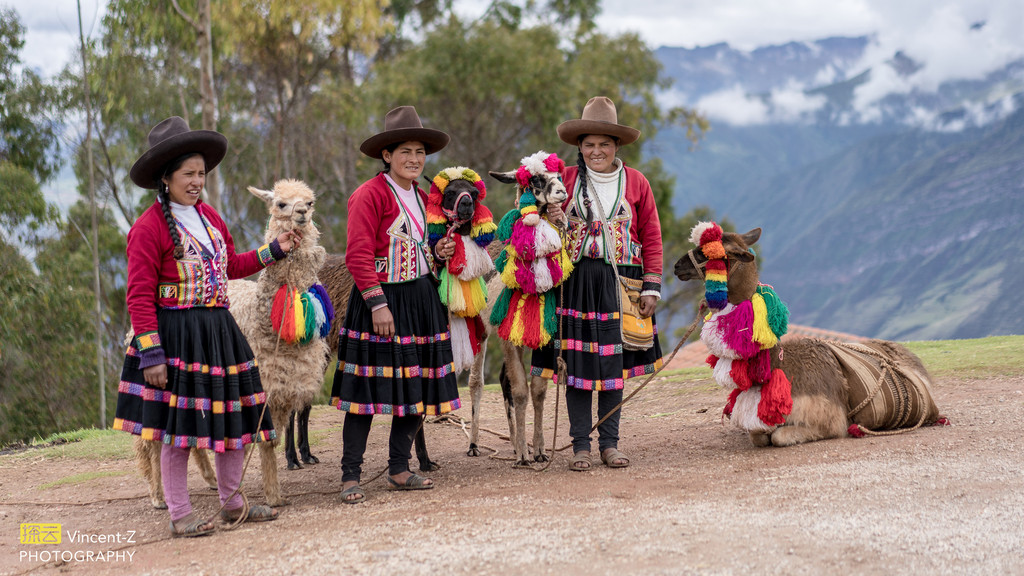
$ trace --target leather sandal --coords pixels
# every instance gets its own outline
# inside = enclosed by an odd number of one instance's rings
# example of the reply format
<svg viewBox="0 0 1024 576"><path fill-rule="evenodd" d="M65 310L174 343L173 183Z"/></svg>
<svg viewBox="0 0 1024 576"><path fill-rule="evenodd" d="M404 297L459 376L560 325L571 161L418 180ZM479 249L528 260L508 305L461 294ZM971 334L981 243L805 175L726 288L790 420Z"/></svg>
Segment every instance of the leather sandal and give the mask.
<svg viewBox="0 0 1024 576"><path fill-rule="evenodd" d="M591 461L591 453L588 451L581 451L579 452L575 452L573 459L569 467L570 471L584 472L590 470L592 466Z"/></svg>
<svg viewBox="0 0 1024 576"><path fill-rule="evenodd" d="M366 498L364 490L358 484L344 490L340 494L341 501L347 504L357 504L364 501ZM348 497L354 495L355 497L352 498Z"/></svg>
<svg viewBox="0 0 1024 576"><path fill-rule="evenodd" d="M193 512L178 520L176 525L175 521L171 520L169 526L171 536L175 538L183 537L187 538L203 536L207 535L215 531L215 526L204 519L196 517ZM209 523L209 528L205 529L201 528Z"/></svg>
<svg viewBox="0 0 1024 576"><path fill-rule="evenodd" d="M262 522L276 520L279 514L270 507L265 505L252 505L248 510L243 522ZM240 508L235 510L221 510L220 515L221 519L228 523L233 523L237 521L242 513Z"/></svg>
<svg viewBox="0 0 1024 576"><path fill-rule="evenodd" d="M609 468L621 468L628 467L630 464L628 457L616 448L607 448L601 452L601 459Z"/></svg>
<svg viewBox="0 0 1024 576"><path fill-rule="evenodd" d="M427 478L411 473L409 477L402 483L395 480L389 475L387 478L389 483L394 490L422 490L431 489L434 487L434 483L428 484L426 482Z"/></svg>

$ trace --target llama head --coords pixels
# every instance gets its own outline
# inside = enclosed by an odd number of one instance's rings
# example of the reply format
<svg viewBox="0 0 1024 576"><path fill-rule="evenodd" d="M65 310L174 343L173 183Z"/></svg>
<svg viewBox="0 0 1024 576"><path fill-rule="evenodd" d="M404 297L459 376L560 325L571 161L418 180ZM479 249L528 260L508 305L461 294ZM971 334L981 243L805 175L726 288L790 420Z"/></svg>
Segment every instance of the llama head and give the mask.
<svg viewBox="0 0 1024 576"><path fill-rule="evenodd" d="M509 184L513 183L517 185L517 197L516 201L521 210L528 206L519 204L535 202L538 213L543 214L548 203L561 205L568 197L568 193L562 181L562 172L565 166L564 162L555 154L540 151L522 159L519 168L513 171L505 172L490 171L489 174L501 182Z"/></svg>
<svg viewBox="0 0 1024 576"><path fill-rule="evenodd" d="M269 215L268 229L266 236L268 240L276 237L284 232L296 229L302 229L304 240L308 237L311 241L315 242L318 236L318 232L313 224L312 217L315 210L315 194L303 181L291 179L284 179L276 182L271 190L262 190L251 186L247 188L249 192L261 199L267 204Z"/></svg>
<svg viewBox="0 0 1024 576"><path fill-rule="evenodd" d="M759 227L742 234L723 231L714 222L700 222L692 229L690 240L697 246L675 262L674 273L680 280L685 281L701 278L708 282L725 282L727 286L728 302L736 304L750 298L758 284L758 273L755 257L751 248L759 239L762 231Z"/></svg>
<svg viewBox="0 0 1024 576"><path fill-rule="evenodd" d="M491 213L480 203L486 196L486 188L480 176L474 171L465 167L450 167L442 170L433 178L427 203L427 218L429 224L442 224L446 227L454 223L460 224L455 232L461 235L470 234L474 226L485 217L487 221L491 221Z"/></svg>

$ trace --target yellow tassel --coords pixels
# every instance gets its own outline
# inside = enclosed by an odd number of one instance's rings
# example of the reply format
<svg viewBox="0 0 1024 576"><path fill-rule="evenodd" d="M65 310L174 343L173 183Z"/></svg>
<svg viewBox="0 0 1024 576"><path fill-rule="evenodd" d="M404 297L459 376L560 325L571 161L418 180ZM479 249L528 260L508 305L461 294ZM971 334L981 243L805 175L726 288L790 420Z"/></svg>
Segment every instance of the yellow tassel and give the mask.
<svg viewBox="0 0 1024 576"><path fill-rule="evenodd" d="M306 325L304 311L301 300L301 295L298 290L294 290L293 304L296 324L296 342L306 337L305 326Z"/></svg>
<svg viewBox="0 0 1024 576"><path fill-rule="evenodd" d="M515 274L519 264L518 258L514 258L512 253L510 253L509 258L501 275L502 282L508 287L512 289L521 289L516 279Z"/></svg>
<svg viewBox="0 0 1024 576"><path fill-rule="evenodd" d="M525 330L523 319L522 317L524 305L527 299L525 298L520 298L517 303L516 309L513 313L513 320L512 329L510 332L510 341L519 347L524 345L523 341Z"/></svg>
<svg viewBox="0 0 1024 576"><path fill-rule="evenodd" d="M467 316L475 316L480 314L482 310L486 307L487 299L485 284L482 278L478 278L469 282L469 298L467 298Z"/></svg>
<svg viewBox="0 0 1024 576"><path fill-rule="evenodd" d="M753 326L753 340L760 344L762 350L770 349L778 344L778 338L771 329L767 319L767 310L765 302L762 296L755 292L751 299L754 317Z"/></svg>

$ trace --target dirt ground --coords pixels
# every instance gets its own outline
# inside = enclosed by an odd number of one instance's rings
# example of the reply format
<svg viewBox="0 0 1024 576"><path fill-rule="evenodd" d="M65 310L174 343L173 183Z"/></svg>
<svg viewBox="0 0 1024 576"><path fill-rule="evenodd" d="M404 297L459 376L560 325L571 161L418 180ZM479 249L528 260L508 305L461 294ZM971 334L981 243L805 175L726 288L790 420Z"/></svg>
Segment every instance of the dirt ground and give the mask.
<svg viewBox="0 0 1024 576"><path fill-rule="evenodd" d="M297 471L281 471L283 490L292 500L275 523L251 524L198 539L168 540L166 512L152 509L130 457L97 461L0 457L0 573L191 574L729 574L781 573L790 574L1024 574L1024 440L1019 432L1024 418L1024 378L936 381L935 398L953 426L925 428L900 436L825 441L788 448L753 448L746 435L720 419L725 393L712 382L658 378L625 407L619 447L632 458L632 467L612 470L600 464L587 474L567 471L569 451L559 452L548 470L512 469L508 442L485 432L481 443L498 450L498 458L465 456L468 440L460 426L447 423L426 424L431 456L444 467L431 475L438 486L429 492L391 492L381 478L366 485L367 501L354 507L339 502L342 414L321 406L313 414L314 452L323 463ZM62 545L20 545L20 523L59 523L64 531ZM380 418L372 431L363 478L386 467L387 419ZM45 556L24 557L27 552L87 551L113 553L108 561L45 562ZM499 392L487 391L481 423L491 431L506 432ZM190 479L194 504L201 513L213 514L217 501L193 469ZM133 536L134 543L70 543L69 534ZM246 475L246 492L251 502L263 501L256 459ZM41 489L42 485L86 471L110 473L91 480ZM551 440L555 394L548 393L545 438ZM567 423L561 401L557 447L568 444ZM468 406L456 413L468 418Z"/></svg>

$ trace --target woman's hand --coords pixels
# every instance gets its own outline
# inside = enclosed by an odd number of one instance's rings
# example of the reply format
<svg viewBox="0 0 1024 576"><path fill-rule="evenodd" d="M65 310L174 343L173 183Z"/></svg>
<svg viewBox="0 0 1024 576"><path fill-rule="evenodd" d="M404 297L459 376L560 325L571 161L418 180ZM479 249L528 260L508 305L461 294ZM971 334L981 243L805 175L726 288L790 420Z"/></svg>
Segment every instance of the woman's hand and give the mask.
<svg viewBox="0 0 1024 576"><path fill-rule="evenodd" d="M642 317L647 318L651 317L654 314L657 302L657 297L650 295L640 296L639 307L639 312Z"/></svg>
<svg viewBox="0 0 1024 576"><path fill-rule="evenodd" d="M148 385L161 389L165 389L167 384L167 368L166 364L159 364L143 369L144 378Z"/></svg>
<svg viewBox="0 0 1024 576"><path fill-rule="evenodd" d="M438 258L442 260L447 260L455 254L455 242L447 237L442 237L435 246L435 252Z"/></svg>
<svg viewBox="0 0 1024 576"><path fill-rule="evenodd" d="M289 254L291 250L301 242L302 238L302 230L294 229L283 233L276 239L282 251Z"/></svg>
<svg viewBox="0 0 1024 576"><path fill-rule="evenodd" d="M547 205L546 211L549 221L559 225L563 225L565 218L564 212L560 206L552 203Z"/></svg>
<svg viewBox="0 0 1024 576"><path fill-rule="evenodd" d="M394 319L388 307L385 306L372 312L372 317L374 332L379 336L390 339L395 335Z"/></svg>

